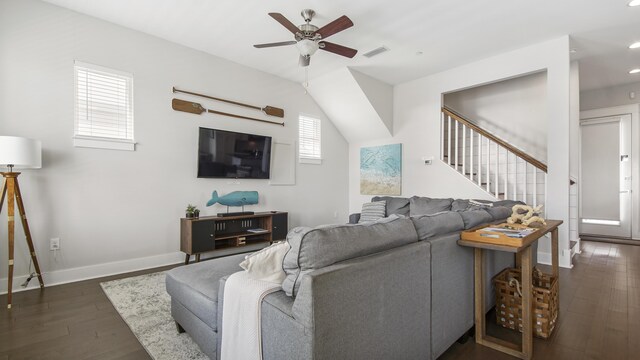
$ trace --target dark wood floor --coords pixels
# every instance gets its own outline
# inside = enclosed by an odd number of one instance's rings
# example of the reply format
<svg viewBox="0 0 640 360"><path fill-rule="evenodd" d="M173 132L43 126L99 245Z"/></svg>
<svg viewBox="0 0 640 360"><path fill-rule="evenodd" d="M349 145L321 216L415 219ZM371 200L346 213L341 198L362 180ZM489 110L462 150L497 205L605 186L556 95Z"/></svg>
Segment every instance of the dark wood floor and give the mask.
<svg viewBox="0 0 640 360"><path fill-rule="evenodd" d="M6 310L6 295L0 296L0 360L28 359L93 360L111 359L116 360L151 359L107 298L98 283L102 282L171 268L161 268L56 286L45 288L42 292L38 289L15 293L13 297L13 309Z"/></svg>
<svg viewBox="0 0 640 360"><path fill-rule="evenodd" d="M640 359L640 347L640 246L620 245L584 241L582 254L575 257L573 270L561 269L560 319L558 328L550 340L534 339L534 359ZM0 296L0 360L17 359L151 359L100 289L99 282L167 269L163 268L45 288L45 291L33 290L14 294L14 307L10 312L5 308L6 296ZM440 359L513 359L507 355L476 345L471 338L466 344L454 344ZM494 324L488 331L500 336L516 339L517 333L497 328Z"/></svg>

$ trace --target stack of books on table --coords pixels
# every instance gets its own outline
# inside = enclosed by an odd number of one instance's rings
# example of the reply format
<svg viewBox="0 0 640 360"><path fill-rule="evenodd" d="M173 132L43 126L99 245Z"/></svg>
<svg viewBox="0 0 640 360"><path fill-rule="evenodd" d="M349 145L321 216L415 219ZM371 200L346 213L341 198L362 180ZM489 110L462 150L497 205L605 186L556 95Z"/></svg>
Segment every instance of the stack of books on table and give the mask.
<svg viewBox="0 0 640 360"><path fill-rule="evenodd" d="M487 227L477 231L483 237L499 238L501 234L508 237L513 238L524 238L532 233L538 229L534 228L520 228L496 227Z"/></svg>

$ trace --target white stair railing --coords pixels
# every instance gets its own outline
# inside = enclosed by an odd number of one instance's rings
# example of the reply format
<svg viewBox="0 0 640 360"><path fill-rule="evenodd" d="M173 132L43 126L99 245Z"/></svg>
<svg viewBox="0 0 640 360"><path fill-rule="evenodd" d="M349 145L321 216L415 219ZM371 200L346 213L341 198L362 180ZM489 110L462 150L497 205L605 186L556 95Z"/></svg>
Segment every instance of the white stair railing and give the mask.
<svg viewBox="0 0 640 360"><path fill-rule="evenodd" d="M442 149L441 159L464 177L497 199L519 200L534 206L545 202L546 176L547 169L546 165L517 148L474 124L450 109L442 108L441 138Z"/></svg>

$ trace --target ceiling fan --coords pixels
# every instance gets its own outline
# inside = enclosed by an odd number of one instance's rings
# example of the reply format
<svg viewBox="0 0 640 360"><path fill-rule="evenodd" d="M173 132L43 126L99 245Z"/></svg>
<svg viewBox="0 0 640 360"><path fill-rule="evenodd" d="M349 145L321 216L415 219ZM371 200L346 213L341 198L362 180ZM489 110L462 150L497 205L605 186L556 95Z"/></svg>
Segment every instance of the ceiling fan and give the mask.
<svg viewBox="0 0 640 360"><path fill-rule="evenodd" d="M253 46L257 48L263 48L292 45L296 45L300 53L299 61L299 65L304 67L309 65L311 56L319 49L347 57L352 58L356 55L357 50L323 40L354 25L353 22L345 15L320 28L310 23L316 11L309 9L303 9L300 15L305 19L305 23L297 27L280 13L269 13L269 15L294 34L295 40L274 43L258 44Z"/></svg>

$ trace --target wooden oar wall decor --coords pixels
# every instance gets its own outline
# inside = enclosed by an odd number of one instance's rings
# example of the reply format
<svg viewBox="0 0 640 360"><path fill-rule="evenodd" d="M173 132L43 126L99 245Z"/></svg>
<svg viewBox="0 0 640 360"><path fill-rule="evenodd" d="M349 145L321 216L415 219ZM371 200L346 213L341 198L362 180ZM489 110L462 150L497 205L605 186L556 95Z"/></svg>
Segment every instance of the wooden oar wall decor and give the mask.
<svg viewBox="0 0 640 360"><path fill-rule="evenodd" d="M174 98L172 101L172 108L177 111L181 111L199 115L205 112L226 116L256 121L272 124L284 126L284 122L276 122L255 118L223 112L204 108L201 104L197 103Z"/></svg>
<svg viewBox="0 0 640 360"><path fill-rule="evenodd" d="M201 104L173 98L172 105L174 110L197 114L201 114L204 112L244 119L257 121L280 125L284 126L284 122L277 122L250 117L234 114L204 108ZM222 102L262 111L266 115L282 118L284 117L284 110L276 107L270 106L261 107L215 97L179 89L173 87L172 89L173 93L182 93Z"/></svg>

